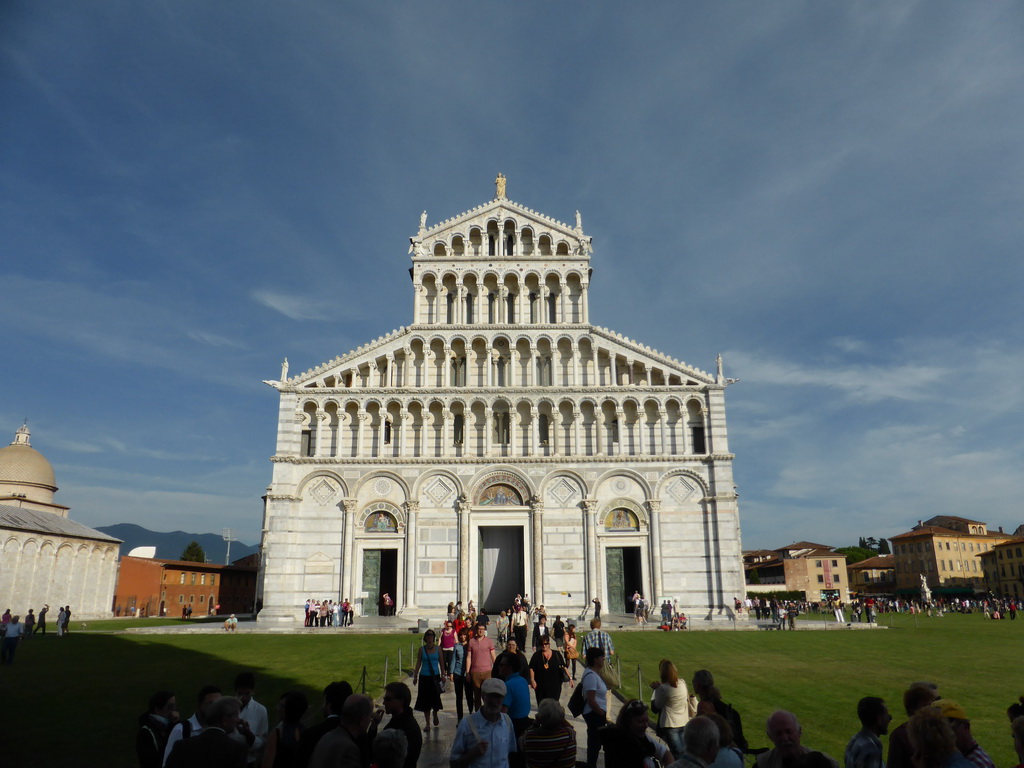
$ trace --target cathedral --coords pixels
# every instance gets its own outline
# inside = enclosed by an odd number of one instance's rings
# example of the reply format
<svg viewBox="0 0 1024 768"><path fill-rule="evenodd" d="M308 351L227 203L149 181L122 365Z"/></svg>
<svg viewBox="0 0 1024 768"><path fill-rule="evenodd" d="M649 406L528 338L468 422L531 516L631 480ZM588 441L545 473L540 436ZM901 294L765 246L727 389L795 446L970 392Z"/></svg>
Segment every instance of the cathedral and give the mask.
<svg viewBox="0 0 1024 768"><path fill-rule="evenodd" d="M596 597L610 613L626 613L636 590L657 605L668 599L696 618L721 613L744 591L738 508L727 436L721 360L711 374L590 322L591 240L577 211L573 225L564 223L507 199L504 176L499 175L493 200L429 227L425 211L411 240L412 323L298 375L268 381L280 394L276 449L264 510L261 575L262 622L295 623L307 598L353 601L357 616L382 613L385 593L405 617L436 616L454 599L500 612L521 593L556 614L580 616Z"/></svg>

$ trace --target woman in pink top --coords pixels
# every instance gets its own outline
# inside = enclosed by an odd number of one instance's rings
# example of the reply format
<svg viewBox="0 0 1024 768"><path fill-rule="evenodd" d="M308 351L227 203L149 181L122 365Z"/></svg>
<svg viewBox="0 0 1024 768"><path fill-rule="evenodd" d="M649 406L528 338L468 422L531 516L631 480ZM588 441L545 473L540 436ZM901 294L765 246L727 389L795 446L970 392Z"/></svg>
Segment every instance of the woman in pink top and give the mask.
<svg viewBox="0 0 1024 768"><path fill-rule="evenodd" d="M452 659L457 639L457 633L450 621L445 621L441 634L439 644L444 656L445 664L446 668L450 670L452 666Z"/></svg>

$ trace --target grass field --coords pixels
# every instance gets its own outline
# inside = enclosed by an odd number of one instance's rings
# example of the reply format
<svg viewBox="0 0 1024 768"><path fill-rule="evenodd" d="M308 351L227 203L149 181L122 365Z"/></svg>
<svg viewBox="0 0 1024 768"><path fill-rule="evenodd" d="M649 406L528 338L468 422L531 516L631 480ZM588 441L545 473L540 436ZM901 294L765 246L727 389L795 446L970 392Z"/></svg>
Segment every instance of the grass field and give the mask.
<svg viewBox="0 0 1024 768"><path fill-rule="evenodd" d="M857 730L856 701L864 695L881 695L890 705L896 725L903 720L900 695L910 681L933 680L944 694L966 706L974 733L999 766L1015 765L1005 708L1024 692L1024 680L1014 667L1024 643L1024 622L992 622L976 614L932 619L895 616L893 629L881 631L627 633L611 631L621 658L624 695L636 698L639 673L645 700L660 658L671 657L688 681L697 668L711 669L724 696L741 714L751 746L765 745L763 721L776 707L792 709L804 722L804 743L831 754L841 761L846 740ZM236 671L252 668L258 675L257 698L271 710L279 694L291 688L304 688L311 700L310 720L318 719L319 691L330 680L347 679L358 689L365 664L368 693L379 694L387 657L389 679L399 679L399 649L406 668L414 637L408 634L357 635L328 630L321 634L278 635L234 634L112 634L107 623L96 622L64 639L36 637L21 644L15 666L0 667L0 684L6 711L0 723L0 764L18 765L23 758L43 767L68 762L89 766L132 766L135 722L151 692L163 687L176 691L182 715L192 714L197 688L212 681L228 692Z"/></svg>

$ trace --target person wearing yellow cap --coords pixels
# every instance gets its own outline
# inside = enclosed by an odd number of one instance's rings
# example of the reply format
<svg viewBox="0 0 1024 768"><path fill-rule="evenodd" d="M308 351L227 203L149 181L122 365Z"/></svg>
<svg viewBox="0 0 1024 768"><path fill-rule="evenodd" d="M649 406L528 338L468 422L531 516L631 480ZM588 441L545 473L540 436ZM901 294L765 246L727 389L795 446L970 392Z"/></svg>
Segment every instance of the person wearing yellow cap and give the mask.
<svg viewBox="0 0 1024 768"><path fill-rule="evenodd" d="M971 733L970 726L970 721L964 708L956 702L949 699L938 699L933 705L949 722L953 730L957 749L971 763L978 768L996 768L991 758L977 742Z"/></svg>

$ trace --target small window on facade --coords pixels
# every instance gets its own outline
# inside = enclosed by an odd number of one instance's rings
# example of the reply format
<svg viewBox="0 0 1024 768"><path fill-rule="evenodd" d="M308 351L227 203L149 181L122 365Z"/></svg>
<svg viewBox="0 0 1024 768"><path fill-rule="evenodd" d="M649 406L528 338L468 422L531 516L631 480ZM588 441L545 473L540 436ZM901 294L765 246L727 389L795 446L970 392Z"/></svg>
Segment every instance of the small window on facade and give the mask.
<svg viewBox="0 0 1024 768"><path fill-rule="evenodd" d="M815 566L819 568L822 567L822 561L820 560L816 560L815 562Z"/></svg>
<svg viewBox="0 0 1024 768"><path fill-rule="evenodd" d="M192 573L190 574L191 578L190 582L193 586L196 582L196 573Z"/></svg>
<svg viewBox="0 0 1024 768"><path fill-rule="evenodd" d="M311 430L306 429L301 432L300 456L313 456L314 443L313 443Z"/></svg>
<svg viewBox="0 0 1024 768"><path fill-rule="evenodd" d="M199 600L200 603L204 603L205 596L201 594Z"/></svg>
<svg viewBox="0 0 1024 768"><path fill-rule="evenodd" d="M200 577L200 584L201 584L205 585L206 581L206 574L202 574Z"/></svg>
<svg viewBox="0 0 1024 768"><path fill-rule="evenodd" d="M454 434L453 440L456 445L462 445L464 441L464 414L456 414L454 418L453 430Z"/></svg>
<svg viewBox="0 0 1024 768"><path fill-rule="evenodd" d="M180 575L180 584L185 584L186 582L186 575L183 571Z"/></svg>
<svg viewBox="0 0 1024 768"><path fill-rule="evenodd" d="M392 426L390 421L384 421L384 433L383 440L384 444L390 444L392 439Z"/></svg>
<svg viewBox="0 0 1024 768"><path fill-rule="evenodd" d="M819 583L824 583L824 577L822 574L818 574L817 579Z"/></svg>
<svg viewBox="0 0 1024 768"><path fill-rule="evenodd" d="M538 426L538 435L541 445L547 445L550 439L549 426L549 418L547 414L540 414Z"/></svg>
<svg viewBox="0 0 1024 768"><path fill-rule="evenodd" d="M838 584L841 580L841 574L837 572L833 574L833 580Z"/></svg>
<svg viewBox="0 0 1024 768"><path fill-rule="evenodd" d="M193 595L189 595L189 602L191 603L195 602L194 593Z"/></svg>
<svg viewBox="0 0 1024 768"><path fill-rule="evenodd" d="M488 235L488 255L492 256L496 255L496 248L495 237L492 235Z"/></svg>
<svg viewBox="0 0 1024 768"><path fill-rule="evenodd" d="M183 604L184 602L184 595L182 594L181 596L180 594L178 600L179 604Z"/></svg>
<svg viewBox="0 0 1024 768"><path fill-rule="evenodd" d="M211 574L211 578L210 583L213 587L216 583L216 576L215 574Z"/></svg>
<svg viewBox="0 0 1024 768"><path fill-rule="evenodd" d="M838 567L838 561L836 560L832 560L831 563L832 567L834 568Z"/></svg>

